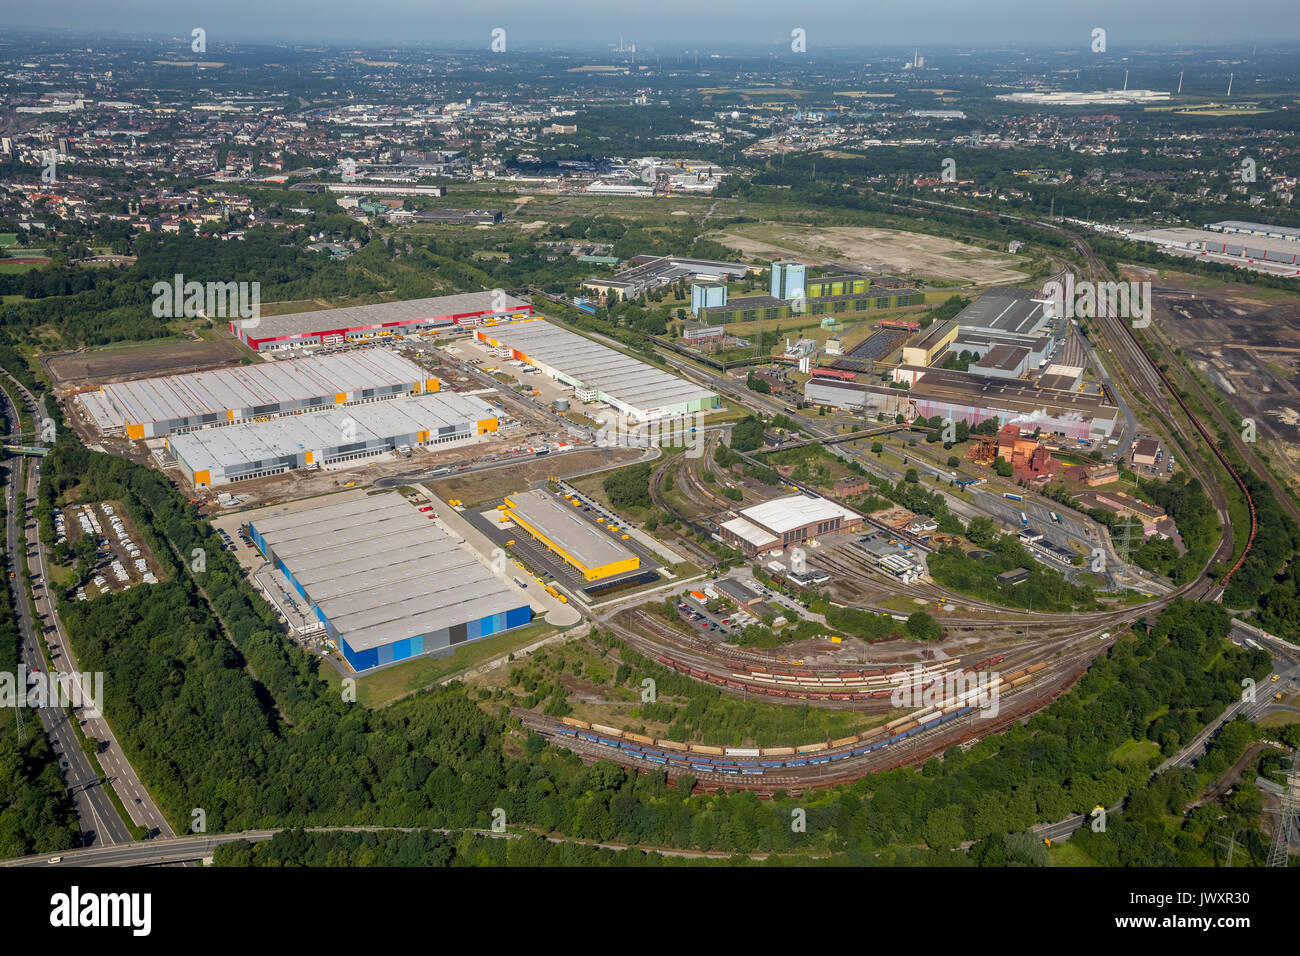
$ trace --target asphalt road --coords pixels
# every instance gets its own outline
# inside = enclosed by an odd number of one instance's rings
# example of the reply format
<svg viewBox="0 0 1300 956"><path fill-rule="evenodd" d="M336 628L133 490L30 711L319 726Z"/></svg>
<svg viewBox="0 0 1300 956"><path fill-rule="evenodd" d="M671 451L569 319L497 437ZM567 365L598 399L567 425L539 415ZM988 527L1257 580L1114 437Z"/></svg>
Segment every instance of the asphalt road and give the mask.
<svg viewBox="0 0 1300 956"><path fill-rule="evenodd" d="M1295 709L1273 700L1273 694L1282 689L1293 690L1300 686L1300 649L1234 620L1234 629L1239 638L1251 637L1268 649L1273 658L1273 671L1280 679L1276 682L1267 679L1257 687L1254 701L1239 700L1228 708L1176 753L1162 763L1155 772L1160 773L1175 767L1190 766L1205 755L1209 742L1225 724L1238 717L1254 721L1276 710L1290 711ZM1079 828L1091 822L1085 816L1076 814L1063 820L1034 827L1033 831L1041 837L1057 842L1066 839ZM1122 811L1122 803L1107 808L1107 814Z"/></svg>
<svg viewBox="0 0 1300 956"><path fill-rule="evenodd" d="M108 782L112 784L133 822L158 836L174 836L171 827L148 793L123 751L106 719L101 715L81 709L75 711L86 735L101 742L97 758ZM81 673L48 587L47 557L34 513L40 464L37 458L30 469L24 513L26 520L26 543L37 613L56 672ZM69 726L67 730L74 743L57 748L71 761L73 753L85 763L85 774L68 783L75 789L79 787L92 794L92 799L103 798L92 809L91 823L99 836L112 836L117 842L130 841L132 837L102 786ZM23 386L8 378L33 409L37 403ZM40 660L33 643L31 661ZM25 595L18 605L25 609ZM83 817L83 831L88 829ZM11 513L20 514L16 507Z"/></svg>
<svg viewBox="0 0 1300 956"><path fill-rule="evenodd" d="M26 709L23 714L27 733L38 732L32 717L36 717L60 762L60 769L75 805L84 846L114 845L132 840L130 832L114 806L89 758L84 752L64 709L54 706ZM24 459L5 458L2 465L9 519L6 530L7 570L15 575L10 584L21 634L20 665L26 673L36 668L45 673L47 666L37 641L36 620L28 599L25 578L19 556L20 541L19 528L28 521L27 495L34 497L36 468L32 467L25 492L21 497L18 476ZM5 394L0 392L6 418L17 428L18 416ZM35 414L36 408L29 403L29 409ZM61 664L63 659L55 659L55 665Z"/></svg>

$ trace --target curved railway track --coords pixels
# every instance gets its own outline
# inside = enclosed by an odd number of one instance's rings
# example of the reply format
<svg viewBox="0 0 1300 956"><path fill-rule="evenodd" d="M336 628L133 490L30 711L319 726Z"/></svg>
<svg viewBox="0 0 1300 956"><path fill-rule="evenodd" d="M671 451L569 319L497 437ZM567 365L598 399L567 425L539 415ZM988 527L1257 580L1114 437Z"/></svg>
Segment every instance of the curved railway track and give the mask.
<svg viewBox="0 0 1300 956"><path fill-rule="evenodd" d="M1258 532L1258 515L1249 487L1176 386L1127 323L1122 322L1121 348L1131 360L1124 365L1125 374L1145 388L1144 399L1164 415L1190 448L1194 446L1168 401L1167 392L1237 486L1249 509L1250 527L1240 555L1217 581L1207 573L1154 600L1124 608L1070 615L1030 612L1024 620L1007 621L1007 608L949 593L933 585L893 586L917 597L953 602L1001 615L998 621L948 619L945 623L972 631L982 627L1060 629L1072 632L1003 650L1020 666L1048 663L1030 701L1021 688L1007 714L972 733L974 721L970 716L921 731L890 750L844 757L837 762L746 777L691 771L702 789L740 786L769 793L774 789L827 787L856 780L867 772L919 763L957 741L967 741L996 732L1038 711L1074 683L1105 644L1092 640L1102 628L1116 629L1181 599L1217 601L1250 554ZM665 644L673 648L674 658L687 664L687 674L727 674L745 667L782 668L811 678L819 669L792 663L779 657L722 645L683 634L636 609L637 631L612 620L606 623L630 645L654 660L664 656ZM937 203L917 202L991 216L1064 234L1085 259L1093 276L1105 275L1102 263L1082 238L1051 223ZM585 760L615 759L632 766L644 763L614 747L567 739L562 742ZM706 489L690 459L685 470L696 490L726 511L735 505ZM652 476L651 493L659 506L676 515L663 499L660 487L667 461ZM1209 565L1235 550L1226 521L1225 534ZM706 676L704 680L723 691L749 693L742 680L733 685ZM525 719L546 735L557 739L557 729L535 714ZM846 700L787 699L783 702L806 705L843 706ZM1228 503L1218 481L1208 482L1225 514ZM804 492L818 493L795 482ZM1044 700L1043 688L1054 689Z"/></svg>

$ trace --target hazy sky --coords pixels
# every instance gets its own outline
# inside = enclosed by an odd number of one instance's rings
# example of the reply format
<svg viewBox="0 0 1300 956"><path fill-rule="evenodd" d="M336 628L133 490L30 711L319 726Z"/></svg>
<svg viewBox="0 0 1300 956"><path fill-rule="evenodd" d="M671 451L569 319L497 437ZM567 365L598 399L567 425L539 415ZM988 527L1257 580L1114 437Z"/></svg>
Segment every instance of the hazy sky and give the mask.
<svg viewBox="0 0 1300 956"><path fill-rule="evenodd" d="M1106 28L1110 48L1240 40L1274 44L1300 38L1296 0L1111 0L705 0L287 0L222 0L213 3L184 0L3 0L5 26L56 28L185 36L195 27L204 27L212 44L221 38L375 43L398 42L487 46L492 28L505 28L509 44L521 49L538 46L579 46L618 41L620 32L629 44L715 49L738 43L768 43L788 49L792 28L805 29L810 53L820 43L848 46L969 44L974 45L1028 44L1087 48L1093 27Z"/></svg>

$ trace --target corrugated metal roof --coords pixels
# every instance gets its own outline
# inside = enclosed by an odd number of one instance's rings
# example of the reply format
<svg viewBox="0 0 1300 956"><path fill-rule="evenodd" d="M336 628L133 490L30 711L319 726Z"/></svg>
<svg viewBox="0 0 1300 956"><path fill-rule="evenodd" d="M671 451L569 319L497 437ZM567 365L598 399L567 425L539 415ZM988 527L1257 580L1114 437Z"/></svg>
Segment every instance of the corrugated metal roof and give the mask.
<svg viewBox="0 0 1300 956"><path fill-rule="evenodd" d="M794 495L771 500L745 509L739 513L750 522L779 535L815 522L831 520L838 517L848 521L859 518L857 514L825 498L815 498L802 495Z"/></svg>
<svg viewBox="0 0 1300 956"><path fill-rule="evenodd" d="M298 454L306 450L325 450L352 443L389 439L428 430L435 433L441 427L472 427L479 421L497 417L492 407L474 396L438 392L279 418L271 421L219 427L174 435L169 439L170 449L194 470L217 468L225 470L241 464Z"/></svg>
<svg viewBox="0 0 1300 956"><path fill-rule="evenodd" d="M392 351L378 349L361 352L318 356L278 362L267 362L212 371L103 385L104 394L128 422L143 423L196 417L218 412L300 401L340 393L423 381L427 374L417 365Z"/></svg>
<svg viewBox="0 0 1300 956"><path fill-rule="evenodd" d="M257 320L236 321L234 325L243 331L246 337L257 340L315 333L323 331L377 329L393 323L402 323L494 311L498 305L502 313L530 308L527 302L504 293L494 301L494 292L466 293L393 302L354 306L273 316L264 316Z"/></svg>
<svg viewBox="0 0 1300 956"><path fill-rule="evenodd" d="M480 620L527 604L527 599L494 574L479 558L397 493L345 493L311 505L296 503L268 513L249 515L252 524L354 652Z"/></svg>
<svg viewBox="0 0 1300 956"><path fill-rule="evenodd" d="M610 537L610 533L575 514L573 508L565 505L544 491L532 490L510 495L511 511L547 537L551 542L564 549L568 555L587 569L595 568L634 557L633 553Z"/></svg>
<svg viewBox="0 0 1300 956"><path fill-rule="evenodd" d="M651 412L657 407L711 398L715 393L596 342L543 321L539 320L490 329L486 334L541 363L568 375L590 388L594 388L627 405L644 412Z"/></svg>

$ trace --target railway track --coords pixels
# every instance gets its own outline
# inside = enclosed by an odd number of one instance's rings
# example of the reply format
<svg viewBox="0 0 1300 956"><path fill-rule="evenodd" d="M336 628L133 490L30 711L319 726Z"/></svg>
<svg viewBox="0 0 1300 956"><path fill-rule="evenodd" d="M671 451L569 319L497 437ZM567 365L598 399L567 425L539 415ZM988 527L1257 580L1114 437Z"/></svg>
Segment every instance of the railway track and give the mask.
<svg viewBox="0 0 1300 956"><path fill-rule="evenodd" d="M985 717L975 710L950 722L933 726L871 752L858 754L823 749L817 757L823 762L771 769L750 775L712 771L698 766L689 768L649 763L618 747L559 734L560 723L529 711L515 711L526 726L558 745L574 751L585 763L608 760L642 772L666 772L670 782L687 773L696 780L696 789L704 792L735 788L751 790L769 798L777 788L798 794L806 790L831 787L855 781L865 774L921 764L959 741L974 740L1000 732L1031 715L1056 698L1084 673L1078 653L1065 660L1061 673L1040 672L1050 676L1000 694L997 715Z"/></svg>
<svg viewBox="0 0 1300 956"><path fill-rule="evenodd" d="M1241 492L1250 513L1250 529L1240 556L1218 580L1205 574L1159 598L1126 608L1066 616L1031 613L1024 621L1006 621L1007 608L948 594L934 585L896 586L901 592L928 599L950 601L1000 614L1002 621L947 621L971 630L984 626L1061 629L1075 633L1022 645L1016 663L1048 663L1029 700L1023 689L1014 695L1009 714L973 733L972 719L962 719L924 730L887 753L880 751L796 771L789 769L748 780L725 774L693 773L702 789L739 786L763 792L832 786L858 779L865 773L921 762L957 740L971 740L997 732L1039 710L1073 684L1107 643L1094 640L1096 630L1125 626L1180 599L1217 601L1249 555L1259 530L1255 502L1246 483L1176 387L1128 324L1108 317L1097 325L1124 361L1121 371L1141 388L1144 402L1160 414L1186 444L1184 451L1196 445L1166 396L1171 396L1187 422L1210 449ZM718 667L791 665L777 657L685 637L639 609L635 610L637 631L613 619L606 624L646 657L658 658L667 644L676 658L699 667L700 672L716 673ZM1105 274L1104 266L1085 240L1051 223L917 200L921 204L955 209L967 214L984 214L1065 234L1084 258L1094 279ZM611 759L618 749L565 738L564 744L586 760ZM697 490L721 508L730 511L734 504L705 489L689 459L686 470ZM1225 535L1209 564L1235 552L1226 520ZM851 558L829 558L830 562L859 575L868 570ZM1227 501L1218 482L1209 480L1216 504L1226 518ZM658 491L667 462L657 470L651 485L653 497ZM796 700L797 705L842 706L844 702ZM529 714L526 720L546 734L545 719ZM789 483L808 494L821 495L798 482ZM1203 468L1193 467L1202 478L1210 478ZM897 530L869 522L897 536ZM630 766L639 762L627 755L622 755ZM1088 633L1079 637L1080 624ZM736 692L723 684L719 690ZM1044 700L1044 688L1052 691Z"/></svg>

